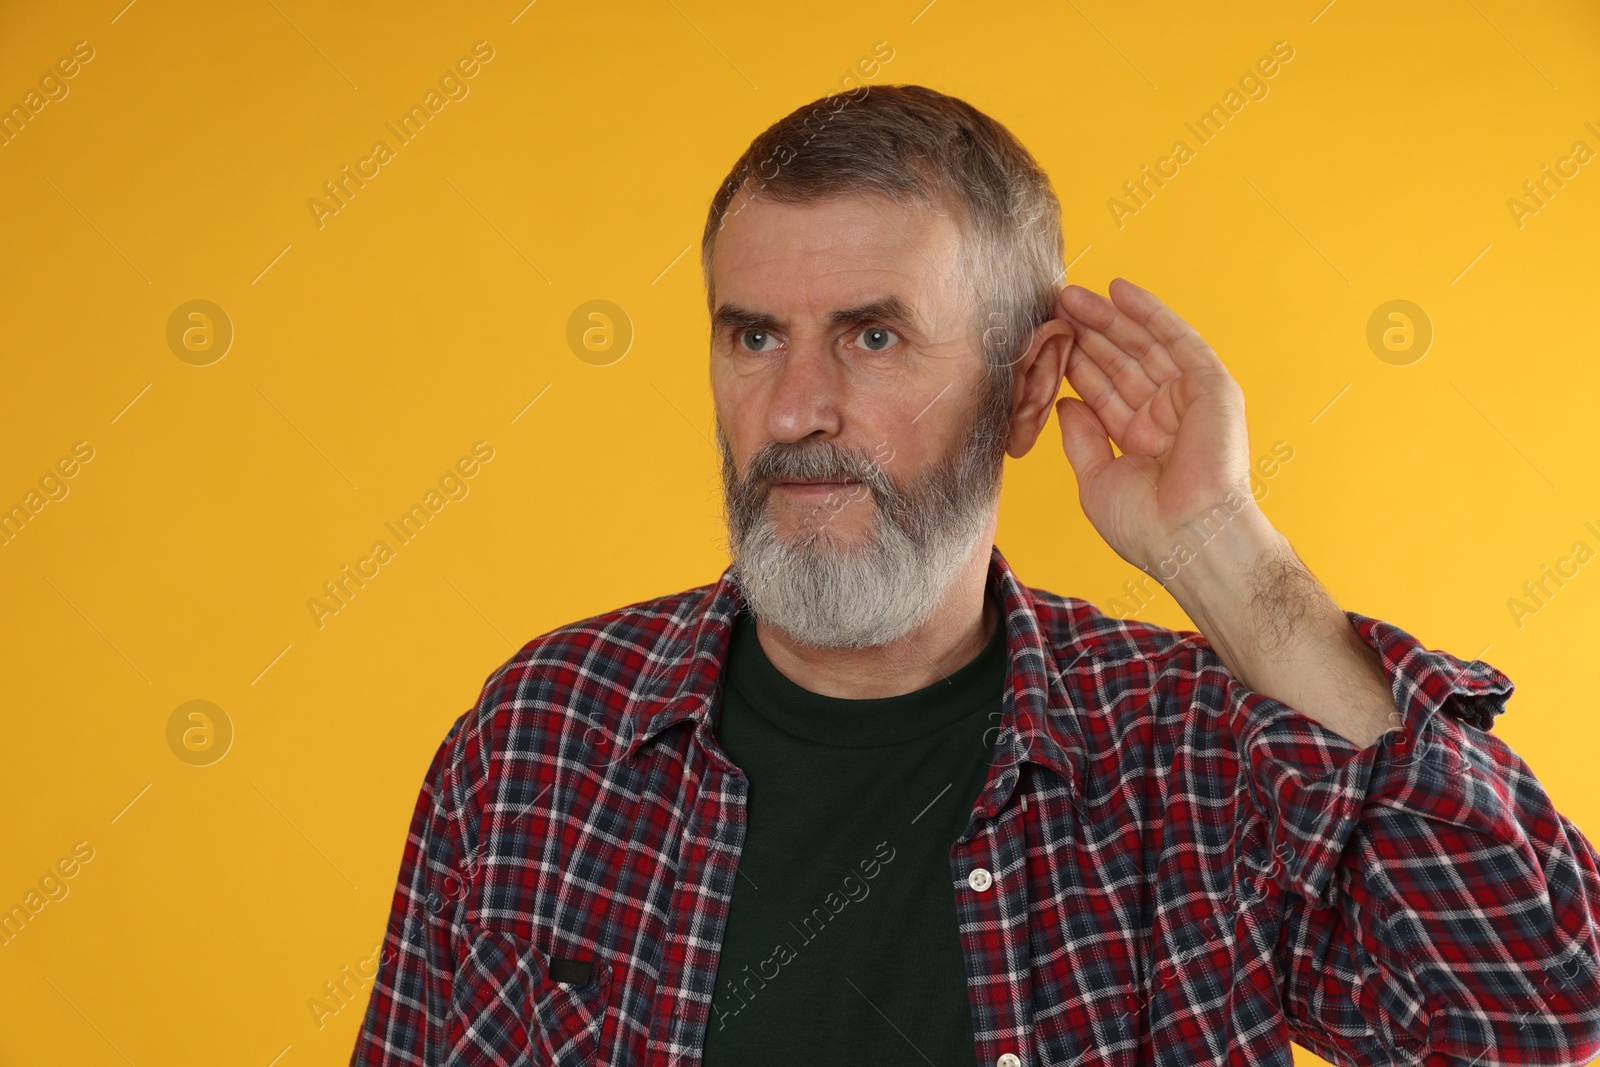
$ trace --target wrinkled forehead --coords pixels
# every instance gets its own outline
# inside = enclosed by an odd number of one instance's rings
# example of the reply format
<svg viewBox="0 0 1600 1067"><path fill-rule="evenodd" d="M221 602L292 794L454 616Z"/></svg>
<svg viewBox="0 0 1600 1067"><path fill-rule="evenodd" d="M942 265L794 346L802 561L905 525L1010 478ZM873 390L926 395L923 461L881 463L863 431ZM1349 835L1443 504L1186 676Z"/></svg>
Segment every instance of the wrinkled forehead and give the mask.
<svg viewBox="0 0 1600 1067"><path fill-rule="evenodd" d="M786 203L741 191L731 203L713 245L713 283L716 300L777 315L823 318L838 309L888 297L898 298L931 328L939 328L963 307L962 233L950 212L911 201L903 204L879 192L849 193L801 203Z"/></svg>

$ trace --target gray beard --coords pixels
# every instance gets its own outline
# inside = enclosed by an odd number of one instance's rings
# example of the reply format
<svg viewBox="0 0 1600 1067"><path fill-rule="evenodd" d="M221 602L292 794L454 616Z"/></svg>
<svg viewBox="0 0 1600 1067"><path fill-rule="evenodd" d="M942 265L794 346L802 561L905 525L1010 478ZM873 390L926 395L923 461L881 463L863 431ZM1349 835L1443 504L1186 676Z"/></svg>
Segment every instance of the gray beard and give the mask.
<svg viewBox="0 0 1600 1067"><path fill-rule="evenodd" d="M1009 419L1008 393L989 389L962 445L904 489L889 479L882 464L829 442L801 445L768 444L752 455L745 478L739 477L719 418L716 429L721 456L728 543L734 576L754 616L779 627L800 643L821 648L866 648L890 644L926 622L965 567L997 506ZM767 503L771 482L788 478L855 480L831 501L819 505L787 540L781 536ZM860 544L849 544L832 533L830 520L845 509L870 506L875 513L871 528Z"/></svg>

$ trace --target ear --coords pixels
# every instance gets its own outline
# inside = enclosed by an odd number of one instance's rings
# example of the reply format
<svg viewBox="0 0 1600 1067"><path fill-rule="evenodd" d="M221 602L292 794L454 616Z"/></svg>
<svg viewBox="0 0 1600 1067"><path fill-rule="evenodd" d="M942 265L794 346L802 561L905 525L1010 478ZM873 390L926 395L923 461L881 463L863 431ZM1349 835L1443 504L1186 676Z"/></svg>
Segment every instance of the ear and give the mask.
<svg viewBox="0 0 1600 1067"><path fill-rule="evenodd" d="M1069 320L1054 316L1035 328L1029 347L1016 363L1013 370L1010 428L1006 451L1012 458L1022 458L1030 451L1046 423L1057 399L1075 339L1075 331Z"/></svg>

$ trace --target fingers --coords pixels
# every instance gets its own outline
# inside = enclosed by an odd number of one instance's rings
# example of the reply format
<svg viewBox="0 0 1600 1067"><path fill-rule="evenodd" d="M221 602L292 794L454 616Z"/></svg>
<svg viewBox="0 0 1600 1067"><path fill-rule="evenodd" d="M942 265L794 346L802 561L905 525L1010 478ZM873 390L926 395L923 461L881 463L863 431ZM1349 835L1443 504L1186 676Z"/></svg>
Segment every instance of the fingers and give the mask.
<svg viewBox="0 0 1600 1067"><path fill-rule="evenodd" d="M1160 389L1160 384L1152 380L1146 365L1093 327L1076 322L1077 342L1103 374L1109 378L1122 398L1130 408L1136 409L1144 405Z"/></svg>
<svg viewBox="0 0 1600 1067"><path fill-rule="evenodd" d="M1121 441L1135 410L1095 359L1086 352L1081 341L1074 341L1066 366L1066 377L1070 386L1089 406L1114 438Z"/></svg>
<svg viewBox="0 0 1600 1067"><path fill-rule="evenodd" d="M1162 346L1178 370L1216 369L1221 365L1215 354L1194 329L1148 290L1119 277L1111 282L1108 289L1112 302L1132 321Z"/></svg>
<svg viewBox="0 0 1600 1067"><path fill-rule="evenodd" d="M1079 286L1068 286L1062 290L1058 303L1069 318L1082 327L1096 331L1130 359L1137 360L1149 379L1157 384L1177 375L1181 369L1161 342L1137 319L1105 297ZM1111 286L1114 293L1117 288L1115 280Z"/></svg>
<svg viewBox="0 0 1600 1067"><path fill-rule="evenodd" d="M1113 449L1105 427L1084 401L1069 397L1060 399L1056 407L1065 453L1081 488L1093 481L1099 471L1114 460Z"/></svg>

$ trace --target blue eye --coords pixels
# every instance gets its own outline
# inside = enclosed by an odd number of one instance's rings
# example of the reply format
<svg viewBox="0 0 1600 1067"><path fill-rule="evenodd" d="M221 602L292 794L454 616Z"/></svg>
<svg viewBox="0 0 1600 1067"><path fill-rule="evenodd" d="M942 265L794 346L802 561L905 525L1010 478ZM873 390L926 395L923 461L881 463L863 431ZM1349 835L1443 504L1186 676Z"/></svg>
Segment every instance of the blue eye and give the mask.
<svg viewBox="0 0 1600 1067"><path fill-rule="evenodd" d="M776 341L772 334L764 329L756 328L750 328L741 332L739 339L742 346L749 351L769 351L767 343Z"/></svg>
<svg viewBox="0 0 1600 1067"><path fill-rule="evenodd" d="M895 341L899 339L897 334L885 328L875 326L863 329L857 336L864 342L862 346L868 351L881 352L892 346Z"/></svg>

